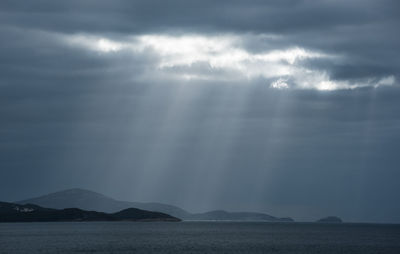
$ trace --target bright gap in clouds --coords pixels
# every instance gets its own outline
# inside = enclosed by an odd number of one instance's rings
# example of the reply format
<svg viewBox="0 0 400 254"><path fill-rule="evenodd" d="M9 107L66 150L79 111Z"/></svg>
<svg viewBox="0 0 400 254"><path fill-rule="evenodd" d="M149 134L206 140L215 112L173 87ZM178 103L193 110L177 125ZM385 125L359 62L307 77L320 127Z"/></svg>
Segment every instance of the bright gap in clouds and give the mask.
<svg viewBox="0 0 400 254"><path fill-rule="evenodd" d="M160 74L173 79L193 80L238 81L247 81L258 78L264 78L270 87L276 89L309 89L326 90L351 89L362 87L375 87L395 84L395 76L388 76L381 78L375 78L365 79L357 82L344 80L340 81L331 79L327 72L319 69L314 69L305 66L303 60L319 58L333 62L343 60L344 56L332 55L305 49L301 47L292 47L284 49L272 49L257 53L251 52L240 46L243 38L239 36L230 35L216 36L189 35L185 36L153 35L132 36L129 40L118 41L107 38L81 34L64 37L69 44L106 54L115 53L122 50L133 56L138 56L148 54L154 54L157 60L152 63L155 68L150 78Z"/></svg>

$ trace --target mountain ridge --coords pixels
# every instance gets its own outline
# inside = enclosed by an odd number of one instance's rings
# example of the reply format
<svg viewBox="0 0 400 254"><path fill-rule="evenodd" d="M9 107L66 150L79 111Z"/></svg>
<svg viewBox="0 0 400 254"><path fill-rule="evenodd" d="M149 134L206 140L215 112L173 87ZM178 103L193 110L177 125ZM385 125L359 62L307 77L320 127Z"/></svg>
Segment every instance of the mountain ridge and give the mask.
<svg viewBox="0 0 400 254"><path fill-rule="evenodd" d="M37 205L30 204L22 205L14 203L0 202L0 222L50 222L73 221L172 221L176 222L181 220L175 217L162 213L149 211L133 208L125 209L115 213L107 213L95 211L89 211L76 208L55 209L42 207Z"/></svg>
<svg viewBox="0 0 400 254"><path fill-rule="evenodd" d="M165 213L183 220L195 220L199 221L210 220L222 221L226 220L233 221L258 221L281 222L291 222L294 220L290 218L279 218L264 213L252 212L230 212L222 210L217 210L200 213L191 213L183 209L176 206L161 203L151 202L138 202L120 201L102 194L89 190L78 188L74 188L48 194L33 198L17 201L18 204L25 204L29 203L51 208L61 209L69 207L75 207L86 210L93 210L103 212L114 213L124 209L133 207L145 210Z"/></svg>
<svg viewBox="0 0 400 254"><path fill-rule="evenodd" d="M89 190L78 188L73 188L52 193L33 198L22 200L14 203L23 204L30 203L50 208L61 209L69 207L75 207L87 210L92 210L113 213L125 209L133 207L140 209L151 211L156 211L166 213L179 218L189 216L188 212L176 206L153 202L138 202L120 201L99 193Z"/></svg>

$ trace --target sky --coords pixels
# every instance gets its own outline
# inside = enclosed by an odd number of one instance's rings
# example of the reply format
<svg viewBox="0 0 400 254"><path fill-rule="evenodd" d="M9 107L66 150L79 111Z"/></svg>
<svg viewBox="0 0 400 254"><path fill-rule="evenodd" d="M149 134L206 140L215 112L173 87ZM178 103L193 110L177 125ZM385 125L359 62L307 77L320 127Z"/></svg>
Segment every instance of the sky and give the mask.
<svg viewBox="0 0 400 254"><path fill-rule="evenodd" d="M320 0L243 1L139 0L75 0L65 1L43 0L33 1L1 0L0 9L0 201L15 201L60 190L77 187L93 190L121 200L161 202L176 205L193 212L221 209L232 211L259 211L282 217L289 216L300 221L308 221L331 215L339 216L346 221L400 223L400 34L400 2L396 0Z"/></svg>

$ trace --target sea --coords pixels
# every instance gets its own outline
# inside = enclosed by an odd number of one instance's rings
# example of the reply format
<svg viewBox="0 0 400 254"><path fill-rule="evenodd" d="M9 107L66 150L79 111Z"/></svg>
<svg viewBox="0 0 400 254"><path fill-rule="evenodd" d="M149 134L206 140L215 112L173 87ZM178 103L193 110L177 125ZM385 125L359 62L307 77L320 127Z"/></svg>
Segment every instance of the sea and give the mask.
<svg viewBox="0 0 400 254"><path fill-rule="evenodd" d="M50 223L0 223L0 253L147 253L169 253L173 254L188 253L283 253L310 254L319 253L324 254L335 253L358 253L362 254L377 253L385 253L400 254L400 225L380 224L347 224L288 223L244 222L103 222L52 222Z"/></svg>

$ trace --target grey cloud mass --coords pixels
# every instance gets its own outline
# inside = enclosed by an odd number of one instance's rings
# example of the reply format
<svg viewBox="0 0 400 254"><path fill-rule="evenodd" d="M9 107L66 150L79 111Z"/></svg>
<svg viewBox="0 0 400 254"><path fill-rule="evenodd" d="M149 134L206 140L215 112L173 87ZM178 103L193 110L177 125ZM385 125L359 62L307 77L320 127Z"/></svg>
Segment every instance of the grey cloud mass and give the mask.
<svg viewBox="0 0 400 254"><path fill-rule="evenodd" d="M400 35L400 5L398 1L179 1L10 1L2 0L0 7L0 200L13 201L66 188L77 187L87 188L122 199L136 201L155 201L177 205L194 212L215 209L262 211L279 216L290 216L299 220L311 220L328 215L337 215L348 221L400 223L399 153L400 149Z"/></svg>

